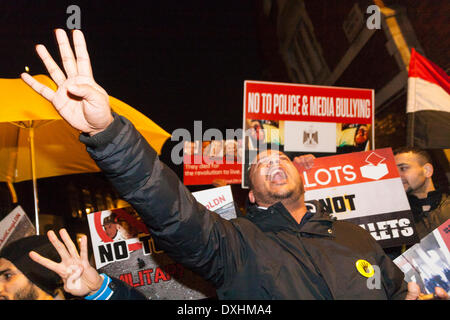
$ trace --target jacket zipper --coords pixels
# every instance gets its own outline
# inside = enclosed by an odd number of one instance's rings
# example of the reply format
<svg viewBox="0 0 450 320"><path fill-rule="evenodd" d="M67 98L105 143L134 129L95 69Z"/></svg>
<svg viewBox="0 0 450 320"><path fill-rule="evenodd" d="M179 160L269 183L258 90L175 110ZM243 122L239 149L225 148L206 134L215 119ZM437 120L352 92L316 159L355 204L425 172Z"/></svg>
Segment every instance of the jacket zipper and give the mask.
<svg viewBox="0 0 450 320"><path fill-rule="evenodd" d="M306 248L301 238L301 236L299 232L296 232L296 236L298 239L309 260L313 266L317 274L322 278L324 283L327 288L329 293L333 300L335 299L334 296L334 295L320 270L314 261L312 257Z"/></svg>

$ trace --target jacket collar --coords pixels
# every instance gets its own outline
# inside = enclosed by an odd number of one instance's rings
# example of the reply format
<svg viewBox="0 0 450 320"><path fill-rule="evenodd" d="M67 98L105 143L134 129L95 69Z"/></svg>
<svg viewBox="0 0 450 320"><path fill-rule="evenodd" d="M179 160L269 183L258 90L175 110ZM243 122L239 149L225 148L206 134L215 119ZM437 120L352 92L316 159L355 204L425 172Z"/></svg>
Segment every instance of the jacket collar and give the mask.
<svg viewBox="0 0 450 320"><path fill-rule="evenodd" d="M334 237L333 222L336 220L328 214L324 212L318 202L312 201L307 203L308 211L303 218L299 225L280 201L266 209L261 209L255 206L249 208L246 217L260 228L264 232L277 232L287 230L296 233L303 233L318 236Z"/></svg>
<svg viewBox="0 0 450 320"><path fill-rule="evenodd" d="M408 196L408 200L416 222L423 218L423 216L428 216L430 212L436 209L440 205L441 201L445 194L439 190L435 190L428 192L427 197L423 199L420 199L413 195L409 194Z"/></svg>

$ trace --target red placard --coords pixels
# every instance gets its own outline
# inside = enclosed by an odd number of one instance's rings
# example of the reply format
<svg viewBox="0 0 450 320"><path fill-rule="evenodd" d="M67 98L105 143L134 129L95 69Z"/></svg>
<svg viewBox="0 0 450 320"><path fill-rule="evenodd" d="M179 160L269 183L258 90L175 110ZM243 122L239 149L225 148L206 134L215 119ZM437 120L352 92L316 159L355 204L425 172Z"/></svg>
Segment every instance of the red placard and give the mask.
<svg viewBox="0 0 450 320"><path fill-rule="evenodd" d="M314 167L305 171L299 167L303 174L305 191L362 183L381 180L385 180L399 177L398 171L391 148L385 148L372 151L350 153L314 159Z"/></svg>
<svg viewBox="0 0 450 320"><path fill-rule="evenodd" d="M297 167L302 175L305 191L305 202L311 204L318 201L324 210L338 219L347 221L363 227L379 242L382 247L391 247L406 244L411 244L418 241L417 234L415 230L414 221L409 204L395 161L391 148L385 148L371 151L357 152L319 158L315 159L312 168L305 170L301 167Z"/></svg>
<svg viewBox="0 0 450 320"><path fill-rule="evenodd" d="M244 81L244 106L245 118L250 119L279 120L342 123L361 124L372 124L374 109L374 90L353 88L319 86L253 81Z"/></svg>
<svg viewBox="0 0 450 320"><path fill-rule="evenodd" d="M242 166L241 162L227 163L218 163L214 161L207 161L203 160L189 162L185 161L183 165L183 181L184 185L204 185L213 184L213 180L223 180L227 184L240 184L242 175Z"/></svg>
<svg viewBox="0 0 450 320"><path fill-rule="evenodd" d="M183 167L183 183L186 185L210 185L221 180L220 184L240 184L242 180L241 140L217 140L213 141L193 141L195 142L186 141L184 146Z"/></svg>

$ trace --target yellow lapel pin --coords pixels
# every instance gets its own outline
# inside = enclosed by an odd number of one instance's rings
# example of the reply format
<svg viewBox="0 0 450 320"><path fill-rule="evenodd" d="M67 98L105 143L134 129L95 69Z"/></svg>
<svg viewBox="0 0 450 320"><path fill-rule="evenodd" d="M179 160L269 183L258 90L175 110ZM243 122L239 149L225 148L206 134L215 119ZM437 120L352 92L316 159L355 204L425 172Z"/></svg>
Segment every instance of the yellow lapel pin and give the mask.
<svg viewBox="0 0 450 320"><path fill-rule="evenodd" d="M369 278L373 276L375 272L375 271L373 267L368 261L361 259L356 261L356 267L359 273L365 277Z"/></svg>

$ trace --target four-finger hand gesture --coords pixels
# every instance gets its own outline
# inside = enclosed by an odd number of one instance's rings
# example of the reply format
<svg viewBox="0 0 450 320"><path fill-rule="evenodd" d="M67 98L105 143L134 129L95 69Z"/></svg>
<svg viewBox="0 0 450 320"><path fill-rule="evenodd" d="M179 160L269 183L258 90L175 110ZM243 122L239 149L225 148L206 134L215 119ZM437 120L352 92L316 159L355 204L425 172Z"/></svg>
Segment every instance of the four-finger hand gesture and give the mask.
<svg viewBox="0 0 450 320"><path fill-rule="evenodd" d="M70 125L76 129L92 135L102 131L111 123L113 119L109 104L109 97L105 90L96 83L93 77L91 65L83 33L79 30L73 30L73 40L76 57L73 52L68 38L66 32L59 28L55 32L63 65L66 73L65 75L43 45L37 45L36 50L52 78L59 87L56 92L42 84L25 72L21 76L24 81L38 93L51 102L62 118L66 120Z"/></svg>
<svg viewBox="0 0 450 320"><path fill-rule="evenodd" d="M80 254L78 254L78 250L65 229L60 229L60 235L63 242L61 242L53 231L48 232L48 237L60 256L61 262L58 263L43 257L35 252L31 251L29 255L31 259L58 274L62 279L64 283L64 290L69 293L76 296L83 296L91 294L99 289L102 285L103 279L94 268L90 265L88 260L87 237L85 236L81 237Z"/></svg>

